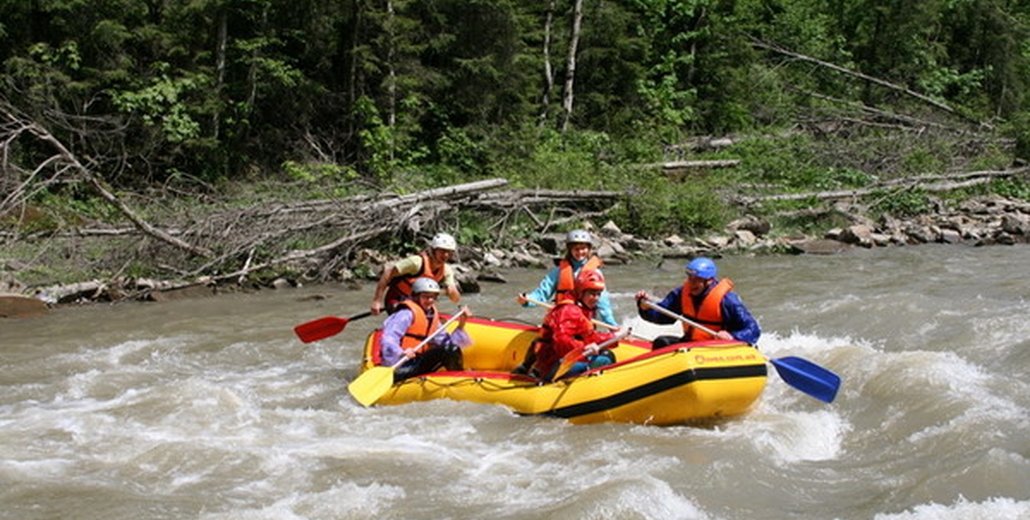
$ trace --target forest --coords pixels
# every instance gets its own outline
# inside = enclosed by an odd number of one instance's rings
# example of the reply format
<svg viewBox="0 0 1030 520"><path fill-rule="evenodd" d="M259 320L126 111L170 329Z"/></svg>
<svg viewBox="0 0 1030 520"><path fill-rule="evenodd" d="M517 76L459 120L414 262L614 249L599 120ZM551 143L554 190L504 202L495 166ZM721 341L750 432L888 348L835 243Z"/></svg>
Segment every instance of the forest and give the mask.
<svg viewBox="0 0 1030 520"><path fill-rule="evenodd" d="M579 215L613 220L627 232L648 236L704 234L745 213L771 219L782 232L826 228L825 215L798 220L799 211L828 203L817 194L844 189L863 189L847 211L910 216L965 197L992 194L1030 201L1030 185L1023 164L1030 155L1030 2L1005 0L0 0L0 241L21 277L48 280L77 276L45 270L43 259L58 251L109 275L198 275L283 257L285 251L329 249L347 232L383 250L406 250L436 228L454 232L463 243L505 242L574 224ZM376 200L501 178L514 196L496 204L403 207L433 218L404 218ZM988 175L944 193L921 190L919 181L894 189L898 180L987 171ZM92 234L123 237L116 255L53 239ZM526 210L531 190L596 192L598 197L551 197ZM372 222L390 233L355 232L361 222Z"/></svg>

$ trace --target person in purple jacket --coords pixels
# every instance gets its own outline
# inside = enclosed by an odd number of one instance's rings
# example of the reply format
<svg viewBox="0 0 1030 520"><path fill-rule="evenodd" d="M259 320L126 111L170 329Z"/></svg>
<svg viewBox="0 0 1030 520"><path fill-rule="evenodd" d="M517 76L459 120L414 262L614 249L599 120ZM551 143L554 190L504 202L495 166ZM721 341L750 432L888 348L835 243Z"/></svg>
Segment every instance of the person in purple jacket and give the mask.
<svg viewBox="0 0 1030 520"><path fill-rule="evenodd" d="M441 369L462 370L463 361L462 348L472 345L471 339L464 329L467 318L472 315L467 306L461 309L462 314L458 320L458 327L451 334L441 329L441 321L435 303L441 290L439 285L433 278L423 277L415 280L412 286L412 298L399 302L397 310L384 321L380 341L380 366L392 366L406 358L394 371L394 383ZM431 338L419 351L415 350L426 338Z"/></svg>
<svg viewBox="0 0 1030 520"><path fill-rule="evenodd" d="M657 305L700 324L716 333L715 337L702 329L683 323L684 336L659 336L652 341L652 349L657 349L676 343L717 339L742 341L752 345L756 344L761 334L760 326L736 293L732 291L734 283L728 278L717 279L717 267L711 259L699 256L686 265L687 278L683 286L673 289ZM638 314L644 320L658 324L676 323L675 319L643 305L644 300L652 300L646 291L638 291L636 295Z"/></svg>

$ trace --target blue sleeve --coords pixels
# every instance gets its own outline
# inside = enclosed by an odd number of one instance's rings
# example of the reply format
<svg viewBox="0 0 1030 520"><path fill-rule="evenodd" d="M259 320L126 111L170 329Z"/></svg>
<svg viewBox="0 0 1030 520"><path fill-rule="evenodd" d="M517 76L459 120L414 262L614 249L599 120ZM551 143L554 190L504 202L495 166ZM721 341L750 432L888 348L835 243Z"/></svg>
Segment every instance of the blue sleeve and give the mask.
<svg viewBox="0 0 1030 520"><path fill-rule="evenodd" d="M540 302L548 303L554 298L559 273L559 269L556 267L551 269L541 281L536 289L531 292L526 293L526 297ZM534 304L527 302L524 307L534 306Z"/></svg>
<svg viewBox="0 0 1030 520"><path fill-rule="evenodd" d="M756 344L761 334L761 330L759 325L736 293L731 292L726 295L721 304L721 310L723 315L724 329L730 332L736 340L742 341L752 345Z"/></svg>
<svg viewBox="0 0 1030 520"><path fill-rule="evenodd" d="M611 304L610 296L607 290L604 290L599 298L596 311L596 315L598 320L613 326L618 326Z"/></svg>
<svg viewBox="0 0 1030 520"><path fill-rule="evenodd" d="M677 287L669 292L663 300L656 304L676 314L682 314L681 299L682 287ZM638 315L646 321L658 324L670 324L675 323L679 320L666 316L650 308L644 308L638 305Z"/></svg>

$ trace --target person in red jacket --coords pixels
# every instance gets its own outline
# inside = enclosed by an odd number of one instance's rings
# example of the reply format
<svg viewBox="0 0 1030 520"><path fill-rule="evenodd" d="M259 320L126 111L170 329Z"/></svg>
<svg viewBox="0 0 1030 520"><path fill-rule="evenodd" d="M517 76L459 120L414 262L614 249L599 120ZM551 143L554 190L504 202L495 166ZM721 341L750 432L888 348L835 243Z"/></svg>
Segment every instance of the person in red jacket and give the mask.
<svg viewBox="0 0 1030 520"><path fill-rule="evenodd" d="M599 270L584 270L577 275L574 293L564 295L546 315L541 330L541 336L534 344L536 356L529 374L545 381L552 380L559 365L569 356L581 357L585 360L573 366L567 375L574 375L589 368L606 365L615 361L615 356L609 349L598 349L598 344L614 337L614 332L597 332L592 322L597 305L602 293L605 289L605 279Z"/></svg>

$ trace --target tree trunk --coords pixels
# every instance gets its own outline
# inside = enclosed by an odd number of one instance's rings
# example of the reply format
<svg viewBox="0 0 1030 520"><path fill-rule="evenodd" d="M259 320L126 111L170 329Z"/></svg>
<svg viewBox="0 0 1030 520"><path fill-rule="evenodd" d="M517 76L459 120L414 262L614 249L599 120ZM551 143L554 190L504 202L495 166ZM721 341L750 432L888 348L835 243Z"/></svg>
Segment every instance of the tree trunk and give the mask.
<svg viewBox="0 0 1030 520"><path fill-rule="evenodd" d="M583 13L583 4L584 0L576 0L575 4L572 24L567 62L567 66L564 89L563 104L564 113L561 129L563 133L567 130L571 118L574 98L574 83L576 64L576 57Z"/></svg>
<svg viewBox="0 0 1030 520"><path fill-rule="evenodd" d="M396 22L394 18L395 14L392 0L387 0L387 12L388 16L386 24L388 34L386 64L388 72L387 75L387 101L388 105L387 124L391 131L391 137L396 134L395 128L396 124L396 109L397 85L396 72L394 63L395 57L395 43L396 37L394 29ZM395 143L391 142L389 153L390 153L390 159L394 160L394 155Z"/></svg>
<svg viewBox="0 0 1030 520"><path fill-rule="evenodd" d="M550 49L552 34L553 17L555 8L556 0L550 0L545 21L545 26L543 46L544 76L544 86L541 98L541 110L538 119L538 126L543 126L546 122L548 117L550 106L550 96L554 86L554 77L551 62Z"/></svg>
<svg viewBox="0 0 1030 520"><path fill-rule="evenodd" d="M355 12L353 26L351 30L349 79L348 83L347 98L347 106L353 110L356 104L359 81L359 67L358 63L359 57L358 49L360 40L359 35L362 29L363 15L363 5L361 0L355 0L353 3ZM357 123L354 117L345 118L348 126L347 131L347 135L351 136L357 133Z"/></svg>
<svg viewBox="0 0 1030 520"><path fill-rule="evenodd" d="M227 37L227 19L226 8L220 8L218 16L218 32L216 50L216 83L215 87L216 101L216 105L212 119L212 132L213 138L217 141L220 134L220 109L222 101L221 97L224 87L224 81L226 65Z"/></svg>

